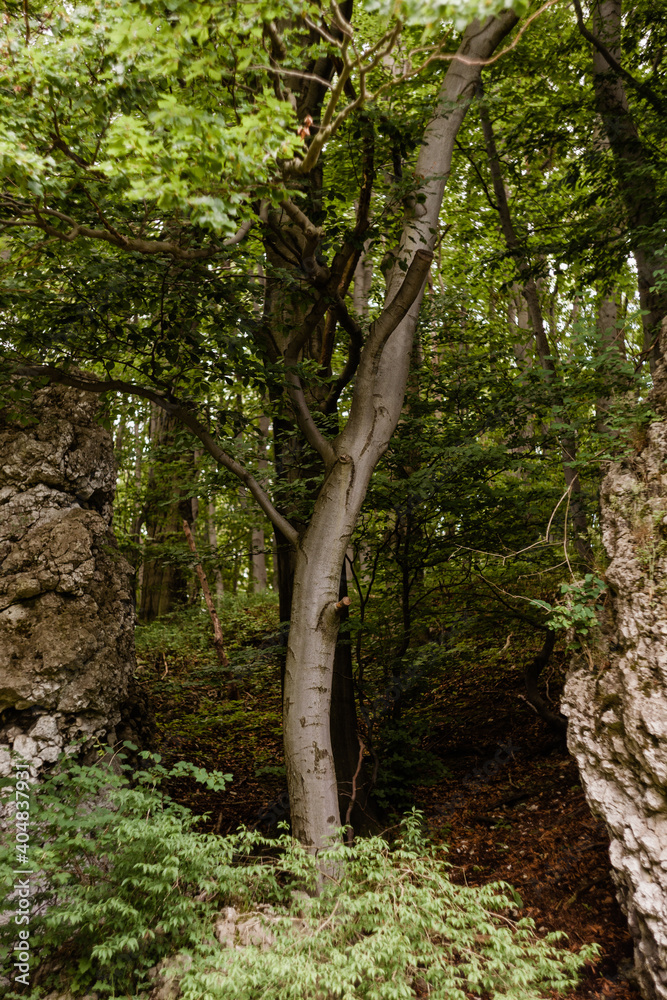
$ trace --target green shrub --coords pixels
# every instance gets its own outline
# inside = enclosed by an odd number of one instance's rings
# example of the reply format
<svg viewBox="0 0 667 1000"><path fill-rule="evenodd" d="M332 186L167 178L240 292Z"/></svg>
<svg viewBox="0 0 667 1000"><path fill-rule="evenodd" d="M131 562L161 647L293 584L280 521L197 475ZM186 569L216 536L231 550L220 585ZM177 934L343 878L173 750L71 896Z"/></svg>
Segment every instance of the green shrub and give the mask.
<svg viewBox="0 0 667 1000"><path fill-rule="evenodd" d="M235 845L193 830L194 816L162 793L159 785L168 772L160 766L158 755L143 755L153 762L149 770L133 772L131 785L127 770L119 774L105 762L86 768L66 759L41 783L32 788L30 816L33 915L30 924L31 951L40 961L40 971L32 981L66 985L75 991L92 988L104 993L134 989L142 981L145 971L170 950L196 944L221 893L238 890L239 871L230 864ZM215 789L223 788L231 775L210 774L181 762L170 773L180 777L185 773ZM0 848L0 878L9 891L14 882L15 859L10 841ZM0 957L5 958L14 945L15 927L12 923L0 927ZM14 905L4 892L0 912L13 912Z"/></svg>
<svg viewBox="0 0 667 1000"><path fill-rule="evenodd" d="M91 768L64 761L34 792L31 810L33 880L38 911L31 919L31 949L41 962L32 983L43 988L67 987L76 994L95 989L101 996L145 995L147 969L166 956L184 952L194 960L181 983L184 1000L330 1000L395 1000L414 997L413 987L420 981L433 999L462 1000L473 995L531 1000L552 989L563 990L573 985L585 960L595 954L595 945L574 953L559 946L557 933L540 940L530 919L514 920L521 901L505 882L474 889L452 883L447 862L421 835L421 815L412 812L393 846L377 836L326 852L324 870L336 873L322 884L321 863L285 834L273 841L246 829L226 838L195 831L193 815L161 793L160 782L169 774L154 757L145 771L117 774L103 761ZM227 904L261 913L276 941L272 947L221 948L213 938L213 917ZM174 769L219 790L229 778L181 763ZM7 846L0 852L0 876L9 888L13 882L14 857ZM5 958L14 945L14 926L0 926Z"/></svg>
<svg viewBox="0 0 667 1000"><path fill-rule="evenodd" d="M539 939L531 919L511 919L522 902L512 887L503 882L477 888L456 885L449 879L449 866L420 833L421 817L415 810L404 822L402 837L391 847L380 836L357 841L353 847L341 846L326 854L326 861L339 871L303 911L303 899L296 899L289 908L276 899L269 921L275 941L271 948L255 946L233 950L203 946L181 985L184 1000L258 1000L265 997L278 1000L413 1000L418 983L432 1000L465 1000L471 996L531 1000L550 990L566 990L573 986L585 961L598 952L594 945L573 953L558 944L565 936L556 932ZM317 862L286 836L281 839L281 854L272 864L295 885L307 875L311 892L317 883Z"/></svg>

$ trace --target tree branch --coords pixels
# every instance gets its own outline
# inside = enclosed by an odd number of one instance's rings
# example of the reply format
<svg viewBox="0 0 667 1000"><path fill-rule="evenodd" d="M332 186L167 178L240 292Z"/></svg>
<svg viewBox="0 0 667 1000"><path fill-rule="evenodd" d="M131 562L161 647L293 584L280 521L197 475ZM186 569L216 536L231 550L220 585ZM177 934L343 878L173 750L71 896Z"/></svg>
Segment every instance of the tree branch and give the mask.
<svg viewBox="0 0 667 1000"><path fill-rule="evenodd" d="M324 436L315 423L307 403L300 379L296 371L292 369L287 372L288 389L295 411L299 426L307 441L321 457L327 471L332 467L336 460L336 454L331 444Z"/></svg>
<svg viewBox="0 0 667 1000"><path fill-rule="evenodd" d="M70 242L79 237L103 241L123 249L148 255L167 254L181 260L192 261L210 258L220 252L220 247L215 246L210 249L188 250L171 241L149 240L133 237L125 237L113 230L101 229L94 229L79 223L72 217L53 209L31 206L4 195L0 200L0 204L14 214L16 218L7 218L0 221L0 229L7 227L26 226L41 230L47 234L63 242ZM44 216L55 218L71 227L68 232L51 225Z"/></svg>
<svg viewBox="0 0 667 1000"><path fill-rule="evenodd" d="M636 79L623 67L599 38L587 28L584 22L582 9L579 0L573 0L579 30L581 35L597 49L614 72L628 82L637 93L651 104L660 115L664 116L667 110L665 104L655 92L646 84Z"/></svg>
<svg viewBox="0 0 667 1000"><path fill-rule="evenodd" d="M323 406L323 412L327 414L333 413L342 392L352 379L359 365L363 343L362 330L349 313L341 296L336 296L335 314L338 320L350 337L350 348L345 366L334 383Z"/></svg>
<svg viewBox="0 0 667 1000"><path fill-rule="evenodd" d="M45 377L53 382L97 394L116 392L135 395L149 400L180 420L201 442L214 459L241 480L266 515L291 544L297 545L299 533L275 508L268 495L253 476L245 468L222 449L193 412L184 404L167 398L148 387L116 379L102 380L73 375L49 365L14 365L10 373L33 378Z"/></svg>
<svg viewBox="0 0 667 1000"><path fill-rule="evenodd" d="M403 280L396 294L380 315L376 321L371 325L365 348L371 356L380 354L385 343L405 316L420 292L433 259L433 254L431 250L419 249L414 255Z"/></svg>

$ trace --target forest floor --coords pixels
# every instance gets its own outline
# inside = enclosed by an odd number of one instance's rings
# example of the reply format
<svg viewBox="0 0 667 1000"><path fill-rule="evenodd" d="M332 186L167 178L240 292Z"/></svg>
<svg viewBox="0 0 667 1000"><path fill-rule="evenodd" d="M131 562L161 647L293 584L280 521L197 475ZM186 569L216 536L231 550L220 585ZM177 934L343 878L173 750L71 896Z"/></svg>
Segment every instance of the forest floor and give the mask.
<svg viewBox="0 0 667 1000"><path fill-rule="evenodd" d="M428 696L413 707L414 716L428 715L421 750L442 764L429 782L417 772L406 780L400 796L403 812L411 804L422 810L434 841L448 846L453 881L475 885L501 880L512 884L523 901L522 914L532 917L539 932L563 930L575 950L585 943L598 942L602 953L571 995L572 1000L640 1000L632 979L632 942L609 875L608 838L603 824L590 815L574 763L560 737L549 730L523 699L522 669L531 650L519 641L485 664L482 680L476 663L453 663ZM201 792L184 778L172 783L170 793L198 814L208 814L202 828L225 835L241 824L268 832L290 816L286 799L281 730L279 664L269 637L275 628L274 615L259 603L236 611L240 670L224 684L206 649L171 648L168 632L159 637L152 625L139 645L141 674L156 710L155 748L169 765L182 758L204 767L234 774L232 782L223 793ZM564 674L565 653L559 654L546 677L552 701L556 704ZM388 813L388 831L399 817Z"/></svg>

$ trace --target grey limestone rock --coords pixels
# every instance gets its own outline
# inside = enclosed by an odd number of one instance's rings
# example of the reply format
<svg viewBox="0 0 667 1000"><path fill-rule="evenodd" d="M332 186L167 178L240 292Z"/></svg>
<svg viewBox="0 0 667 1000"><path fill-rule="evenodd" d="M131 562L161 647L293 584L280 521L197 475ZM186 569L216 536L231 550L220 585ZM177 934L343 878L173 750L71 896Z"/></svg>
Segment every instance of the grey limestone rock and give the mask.
<svg viewBox="0 0 667 1000"><path fill-rule="evenodd" d="M577 761L590 807L606 824L611 840L610 860L620 902L626 913L635 944L635 970L644 997L667 1000L667 421L651 424L638 455L611 466L602 484L601 499L603 542L610 560L606 575L609 587L597 640L572 661L561 710L569 717L568 746Z"/></svg>
<svg viewBox="0 0 667 1000"><path fill-rule="evenodd" d="M134 612L130 580L131 568L118 550L111 522L116 475L111 436L96 420L99 403L94 395L58 385L37 390L18 414L0 413L0 770L6 767L10 747L28 759L35 770L56 759L62 747L76 739L112 742L135 735L123 720L133 699L134 651Z"/></svg>

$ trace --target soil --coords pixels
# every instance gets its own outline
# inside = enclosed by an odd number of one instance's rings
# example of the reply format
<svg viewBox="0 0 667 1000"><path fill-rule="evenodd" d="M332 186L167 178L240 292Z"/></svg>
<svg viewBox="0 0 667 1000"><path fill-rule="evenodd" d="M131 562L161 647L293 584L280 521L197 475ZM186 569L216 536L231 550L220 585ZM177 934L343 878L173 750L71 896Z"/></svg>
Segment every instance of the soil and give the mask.
<svg viewBox="0 0 667 1000"><path fill-rule="evenodd" d="M565 931L572 949L597 941L601 953L570 997L576 1000L640 1000L632 975L632 941L617 901L608 863L609 843L605 828L589 811L573 761L561 736L551 731L524 700L521 665L529 650L509 648L484 674L483 688L474 663L448 669L446 680L413 707L417 716L427 709L434 723L422 745L444 764L446 778L409 789L414 805L423 810L432 838L448 847L453 880L470 885L499 881L512 883L520 899L520 915L533 917L538 933ZM168 764L182 759L235 775L227 790L221 793L200 792L190 782L173 783L171 793L199 814L207 813L202 827L224 835L242 824L269 832L290 817L285 793L280 721L279 668L275 651L268 651L260 677L211 686L187 685L193 664L184 659L163 665L150 684L158 722L157 748ZM564 653L556 654L546 681L554 707L564 672Z"/></svg>

